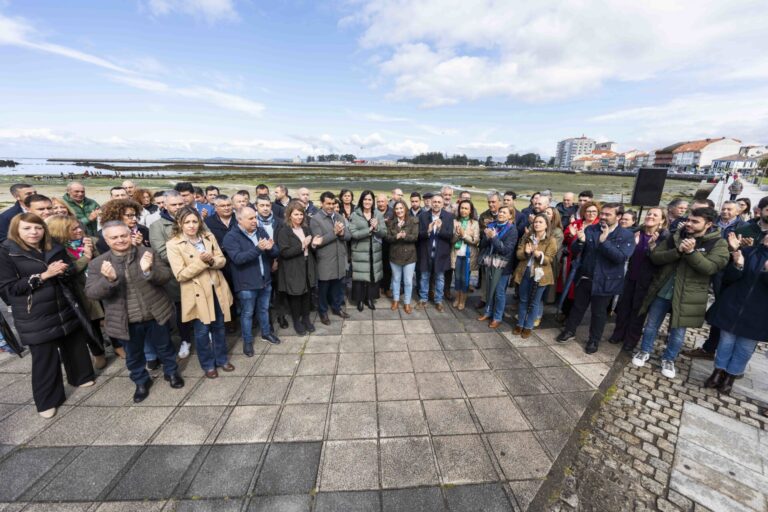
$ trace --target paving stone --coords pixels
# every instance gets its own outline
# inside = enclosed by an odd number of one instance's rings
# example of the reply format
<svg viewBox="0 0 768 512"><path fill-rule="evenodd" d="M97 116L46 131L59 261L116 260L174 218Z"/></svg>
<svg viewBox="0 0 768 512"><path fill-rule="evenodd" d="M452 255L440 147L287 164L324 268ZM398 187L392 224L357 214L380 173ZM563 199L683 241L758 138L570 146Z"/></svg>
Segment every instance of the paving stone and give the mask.
<svg viewBox="0 0 768 512"><path fill-rule="evenodd" d="M249 357L242 354L234 354L230 356L230 363L235 367L234 371L226 373L227 376L235 376L244 377L250 374L257 361L257 357ZM241 347L238 343L238 349Z"/></svg>
<svg viewBox="0 0 768 512"><path fill-rule="evenodd" d="M319 321L319 319L314 322L315 330L314 336L341 335L343 321L337 316L333 314L329 311L328 313L331 324L326 326ZM362 320L363 318L353 318L352 319ZM348 313L353 314L349 310Z"/></svg>
<svg viewBox="0 0 768 512"><path fill-rule="evenodd" d="M268 406L238 406L233 408L225 424L215 440L215 444L251 443L266 442L279 410L279 406L275 405Z"/></svg>
<svg viewBox="0 0 768 512"><path fill-rule="evenodd" d="M319 336L311 335L304 349L304 354L334 354L339 352L341 339L341 335L333 335Z"/></svg>
<svg viewBox="0 0 768 512"><path fill-rule="evenodd" d="M586 409L595 393L594 391L581 391L583 392L563 393L559 395L563 401L566 408L574 417L580 417Z"/></svg>
<svg viewBox="0 0 768 512"><path fill-rule="evenodd" d="M178 408L175 414L161 429L157 435L150 444L165 445L198 445L203 444L225 410L225 406L207 406L205 407L186 407Z"/></svg>
<svg viewBox="0 0 768 512"><path fill-rule="evenodd" d="M135 463L121 479L120 484L113 489L108 498L108 500L166 499L172 496L176 487L199 450L199 446L149 446L139 457Z"/></svg>
<svg viewBox="0 0 768 512"><path fill-rule="evenodd" d="M411 352L410 355L412 361L413 367L416 372L447 372L451 370L446 359L441 350L435 351L423 351Z"/></svg>
<svg viewBox="0 0 768 512"><path fill-rule="evenodd" d="M366 490L378 488L378 463L377 440L357 440L355 441L326 441L324 445L323 466L320 485L320 489L324 491L343 490Z"/></svg>
<svg viewBox="0 0 768 512"><path fill-rule="evenodd" d="M381 437L411 436L426 435L428 432L427 425L421 405L420 401L416 400L410 401L402 401L382 402L378 403L378 409L379 431Z"/></svg>
<svg viewBox="0 0 768 512"><path fill-rule="evenodd" d="M599 387L602 382L605 378L610 370L610 365L603 363L595 363L591 364L584 364L574 365L573 368L587 381L594 387Z"/></svg>
<svg viewBox="0 0 768 512"><path fill-rule="evenodd" d="M544 478L550 470L551 462L547 455L535 437L532 432L517 432L513 433L506 433L490 434L488 438L495 455L508 480L514 480L538 478Z"/></svg>
<svg viewBox="0 0 768 512"><path fill-rule="evenodd" d="M376 386L375 375L371 373L362 375L337 375L335 380L333 398L333 402L353 402L376 401Z"/></svg>
<svg viewBox="0 0 768 512"><path fill-rule="evenodd" d="M186 497L217 497L242 496L246 494L252 478L258 465L260 456L264 448L264 444L242 444L238 445L218 445L211 448L189 487L186 491Z"/></svg>
<svg viewBox="0 0 768 512"><path fill-rule="evenodd" d="M507 397L494 397L492 398L474 398L470 400L473 409L480 422L484 432L503 432L525 430L531 429L517 406Z"/></svg>
<svg viewBox="0 0 768 512"><path fill-rule="evenodd" d="M273 438L274 441L311 441L322 440L325 428L325 424L328 404L298 404L296 405L286 405L283 409L277 424Z"/></svg>
<svg viewBox="0 0 768 512"><path fill-rule="evenodd" d="M300 376L294 378L292 385L285 403L295 404L298 403L327 403L330 399L333 377L331 376Z"/></svg>
<svg viewBox="0 0 768 512"><path fill-rule="evenodd" d="M456 318L448 317L443 318L439 316L441 314L434 314L428 311L427 315L430 316L430 320L432 324L434 332L439 334L448 333L461 333L465 332L464 323L457 319Z"/></svg>
<svg viewBox="0 0 768 512"><path fill-rule="evenodd" d="M255 493L259 495L290 494L308 494L314 487L317 476L320 459L322 444L317 442L309 443L273 443L269 446L267 454L256 484Z"/></svg>
<svg viewBox="0 0 768 512"><path fill-rule="evenodd" d="M442 479L442 483L454 485L498 480L497 474L482 442L479 435L462 435L456 436L433 437L433 441Z"/></svg>
<svg viewBox="0 0 768 512"><path fill-rule="evenodd" d="M432 326L429 320L426 319L422 320L403 320L403 329L406 334L432 334L433 332Z"/></svg>
<svg viewBox="0 0 768 512"><path fill-rule="evenodd" d="M390 490L386 490L382 492L382 510L385 512L397 512L406 510L410 512L434 512L447 511L441 492L439 487L429 487L425 488L421 488Z"/></svg>
<svg viewBox="0 0 768 512"><path fill-rule="evenodd" d="M22 376L25 378L15 378L9 383L0 388L0 403L5 404L23 404L29 402L33 399L31 383L27 376Z"/></svg>
<svg viewBox="0 0 768 512"><path fill-rule="evenodd" d="M559 403L554 395L540 395L536 396L521 396L515 397L516 403L531 424L535 430L547 430L567 428L574 425L575 421Z"/></svg>
<svg viewBox="0 0 768 512"><path fill-rule="evenodd" d="M386 320L373 320L374 335L404 335L403 325L398 314L398 319ZM375 338L374 342L376 342Z"/></svg>
<svg viewBox="0 0 768 512"><path fill-rule="evenodd" d="M462 396L461 391L457 385L453 374L449 372L439 372L437 373L422 373L416 374L419 396L423 399L459 398Z"/></svg>
<svg viewBox="0 0 768 512"><path fill-rule="evenodd" d="M451 512L474 512L478 511L489 512L511 512L513 509L500 484L485 484L481 485L463 485L444 489Z"/></svg>
<svg viewBox="0 0 768 512"><path fill-rule="evenodd" d="M374 344L374 352L402 352L407 351L407 344L405 335L401 334L377 334L373 336Z"/></svg>
<svg viewBox="0 0 768 512"><path fill-rule="evenodd" d="M135 385L128 377L117 376L112 378L105 383L81 404L88 406L116 406L130 403L135 389ZM150 395L151 396L154 389L152 389Z"/></svg>
<svg viewBox="0 0 768 512"><path fill-rule="evenodd" d="M373 325L372 321L361 321L347 320L342 327L342 335L373 334Z"/></svg>
<svg viewBox="0 0 768 512"><path fill-rule="evenodd" d="M76 407L68 414L60 419L39 435L32 440L30 444L37 446L62 446L89 445L106 429L111 428L112 423L112 417L119 409L112 407Z"/></svg>
<svg viewBox="0 0 768 512"><path fill-rule="evenodd" d="M358 439L373 438L377 437L377 427L376 404L373 402L356 402L354 403L333 403L331 407L330 429L329 427L328 439Z"/></svg>
<svg viewBox="0 0 768 512"><path fill-rule="evenodd" d="M173 411L173 407L130 407L119 409L113 418L110 428L106 428L92 444L96 445L144 445Z"/></svg>
<svg viewBox="0 0 768 512"><path fill-rule="evenodd" d="M523 510L527 510L529 507L531 502L535 497L544 480L530 480L507 482L519 506Z"/></svg>
<svg viewBox="0 0 768 512"><path fill-rule="evenodd" d="M428 437L400 437L396 438L382 439L380 444L381 468L381 480L383 488L400 488L427 485L435 485L439 483L429 439Z"/></svg>
<svg viewBox="0 0 768 512"><path fill-rule="evenodd" d="M560 453L567 443L571 432L568 430L542 430L536 431L536 435L542 445L547 451L552 459L552 460L556 460Z"/></svg>
<svg viewBox="0 0 768 512"><path fill-rule="evenodd" d="M434 435L463 434L472 434L476 433L476 429L466 405L463 400L459 399L453 400L429 400L423 402L430 431Z"/></svg>
<svg viewBox="0 0 768 512"><path fill-rule="evenodd" d="M483 358L479 350L459 350L457 351L447 351L446 355L454 371L487 370L490 368Z"/></svg>
<svg viewBox="0 0 768 512"><path fill-rule="evenodd" d="M373 321L398 321L401 319L399 311L392 311L390 308L391 303L388 299L385 303L385 301L379 300L376 305L377 309L373 311Z"/></svg>
<svg viewBox="0 0 768 512"><path fill-rule="evenodd" d="M284 495L282 496L257 496L253 498L248 509L249 512L309 512L311 504L311 497L308 495Z"/></svg>
<svg viewBox="0 0 768 512"><path fill-rule="evenodd" d="M65 405L59 408L56 416L52 419L45 419L40 417L34 405L28 405L19 408L0 422L0 444L16 445L25 443L45 428L60 420L67 414L71 407Z"/></svg>
<svg viewBox="0 0 768 512"><path fill-rule="evenodd" d="M554 391L563 392L583 391L592 389L595 387L587 381L570 367L549 367L547 368L539 368L536 370L541 377L543 381L547 383Z"/></svg>
<svg viewBox="0 0 768 512"><path fill-rule="evenodd" d="M486 349L482 351L491 368L496 370L505 369L530 368L530 364L514 349Z"/></svg>
<svg viewBox="0 0 768 512"><path fill-rule="evenodd" d="M86 512L91 508L92 504L89 502L71 502L67 503L56 503L55 506L56 512ZM23 508L24 512L48 512L51 508L51 503L30 503L25 507ZM6 508L7 512L11 512L12 508ZM18 502L17 505L22 506Z"/></svg>
<svg viewBox="0 0 768 512"><path fill-rule="evenodd" d="M600 361L595 354L586 354L582 344L576 343L569 343L563 344L557 343L549 348L553 351L568 363L573 365L580 364L599 363Z"/></svg>
<svg viewBox="0 0 768 512"><path fill-rule="evenodd" d="M373 352L363 352L359 353L340 353L337 372L339 375L344 374L371 374L375 373L374 356Z"/></svg>
<svg viewBox="0 0 768 512"><path fill-rule="evenodd" d="M316 495L314 512L335 512L339 511L350 512L379 512L381 506L378 492L368 491L361 491L357 492L322 492Z"/></svg>
<svg viewBox="0 0 768 512"><path fill-rule="evenodd" d="M400 400L419 399L419 394L414 374L376 374L377 392L378 401L395 400Z"/></svg>
<svg viewBox="0 0 768 512"><path fill-rule="evenodd" d="M183 500L176 502L171 502L166 506L165 510L176 512L239 512L242 504L240 500L232 499L223 499L201 500Z"/></svg>
<svg viewBox="0 0 768 512"><path fill-rule="evenodd" d="M3 484L0 488L0 501L9 502L17 499L40 478L42 477L69 452L70 448L60 447L56 448L40 448L22 449L10 454L10 456L0 463L0 480Z"/></svg>
<svg viewBox="0 0 768 512"><path fill-rule="evenodd" d="M308 340L308 336L298 337L293 337L293 339L287 339L287 337L280 335L281 343L277 345L268 344L264 342L267 346L266 348L268 355L272 356L287 355L293 355L295 356L303 352L306 344ZM260 343L253 346L255 350L262 344Z"/></svg>
<svg viewBox="0 0 768 512"><path fill-rule="evenodd" d="M290 383L290 377L252 377L247 384L238 402L239 405L258 405L281 404Z"/></svg>
<svg viewBox="0 0 768 512"><path fill-rule="evenodd" d="M203 380L190 396L184 405L189 406L216 405L226 405L230 403L245 379L244 377L226 377L220 376L219 378Z"/></svg>
<svg viewBox="0 0 768 512"><path fill-rule="evenodd" d="M468 350L475 349L476 347L470 336L466 333L459 331L443 331L443 333L438 335L439 340L444 350L448 351L453 350Z"/></svg>
<svg viewBox="0 0 768 512"><path fill-rule="evenodd" d="M409 353L407 352L376 352L375 357L376 373L394 373L413 372L413 368L411 362Z"/></svg>
<svg viewBox="0 0 768 512"><path fill-rule="evenodd" d="M469 371L467 372L458 372L456 373L467 396L472 397L497 396L506 395L506 391L502 383L497 379L492 371Z"/></svg>
<svg viewBox="0 0 768 512"><path fill-rule="evenodd" d="M554 352L550 348L545 346L540 347L527 347L517 348L518 352L534 367L540 367L563 366L567 363Z"/></svg>
<svg viewBox="0 0 768 512"><path fill-rule="evenodd" d="M476 346L482 349L496 349L509 348L509 342L503 336L496 332L484 332L480 333L471 333L469 336Z"/></svg>
<svg viewBox="0 0 768 512"><path fill-rule="evenodd" d="M437 337L435 334L416 334L406 333L406 341L408 350L412 352L419 351L436 351L442 349Z"/></svg>
<svg viewBox="0 0 768 512"><path fill-rule="evenodd" d="M367 334L363 335L353 334L348 335L344 334L342 338L339 349L341 353L349 353L374 352L373 334Z"/></svg>
<svg viewBox="0 0 768 512"><path fill-rule="evenodd" d="M337 355L336 353L310 353L302 356L300 364L297 371L297 375L331 375L335 374Z"/></svg>
<svg viewBox="0 0 768 512"><path fill-rule="evenodd" d="M300 359L297 355L274 355L268 354L264 356L255 373L258 376L292 376Z"/></svg>
<svg viewBox="0 0 768 512"><path fill-rule="evenodd" d="M531 395L545 394L550 392L547 387L534 370L522 369L513 370L497 371L496 374L501 380L509 391L512 396Z"/></svg>
<svg viewBox="0 0 768 512"><path fill-rule="evenodd" d="M159 501L142 500L140 501L117 501L103 502L96 510L96 512L134 512L140 508L143 512L159 512L163 509L166 502L165 500Z"/></svg>

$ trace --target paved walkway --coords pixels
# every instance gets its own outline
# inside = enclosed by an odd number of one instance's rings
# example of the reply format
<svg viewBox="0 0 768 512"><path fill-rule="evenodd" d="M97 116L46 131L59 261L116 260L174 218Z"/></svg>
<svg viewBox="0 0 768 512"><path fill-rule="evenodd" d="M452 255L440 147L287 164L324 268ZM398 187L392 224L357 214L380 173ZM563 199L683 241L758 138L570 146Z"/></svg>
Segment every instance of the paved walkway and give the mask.
<svg viewBox="0 0 768 512"><path fill-rule="evenodd" d="M742 180L743 186L743 190L739 197L745 197L749 198L753 206L757 205L760 199L768 195L768 191L762 190L756 185L746 180ZM733 181L731 178L727 183L724 181L719 181L709 195L708 198L714 201L717 208L721 206L722 202L729 199L730 195L727 188Z"/></svg>
<svg viewBox="0 0 768 512"><path fill-rule="evenodd" d="M239 343L232 350L236 371L214 380L205 379L194 355L184 362L185 389L173 390L159 377L144 403L132 404L133 388L121 360L112 361L91 389L68 389L68 400L53 420L40 419L31 402L30 357L4 356L0 365L0 507L4 510L54 510L94 510L425 510L526 510L618 353L617 346L603 344L599 353L587 356L579 344L555 345L556 327L542 328L530 339L511 338L509 324L498 332L475 320L475 310L437 312L434 308L408 315L388 310L388 301L379 299L376 311L352 312L352 318L343 322L335 316L328 328L316 321L317 333L301 338L282 333L283 345L259 345L256 358L243 357Z"/></svg>

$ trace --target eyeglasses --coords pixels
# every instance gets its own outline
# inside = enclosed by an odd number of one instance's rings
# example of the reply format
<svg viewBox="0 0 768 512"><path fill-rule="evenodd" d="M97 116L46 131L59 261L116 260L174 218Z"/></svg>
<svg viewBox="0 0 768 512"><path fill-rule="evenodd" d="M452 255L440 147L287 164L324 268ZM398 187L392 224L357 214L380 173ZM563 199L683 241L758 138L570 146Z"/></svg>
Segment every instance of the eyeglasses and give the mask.
<svg viewBox="0 0 768 512"><path fill-rule="evenodd" d="M122 216L129 218L135 218L138 216L135 213L133 214L125 214Z"/></svg>

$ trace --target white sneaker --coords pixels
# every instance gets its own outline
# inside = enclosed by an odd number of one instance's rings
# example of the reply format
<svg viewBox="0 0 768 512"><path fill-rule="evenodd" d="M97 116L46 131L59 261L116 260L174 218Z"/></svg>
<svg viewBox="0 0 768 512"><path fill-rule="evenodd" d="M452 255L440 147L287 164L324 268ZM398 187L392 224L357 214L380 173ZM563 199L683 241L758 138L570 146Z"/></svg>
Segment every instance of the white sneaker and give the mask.
<svg viewBox="0 0 768 512"><path fill-rule="evenodd" d="M46 419L50 419L56 415L57 409L55 408L50 408L50 409L43 411L39 412L40 416Z"/></svg>
<svg viewBox="0 0 768 512"><path fill-rule="evenodd" d="M662 375L670 379L674 379L676 376L676 370L673 361L669 360L662 360L662 369L661 371Z"/></svg>
<svg viewBox="0 0 768 512"><path fill-rule="evenodd" d="M190 354L191 343L184 341L182 341L178 354L179 359L184 359L188 357Z"/></svg>
<svg viewBox="0 0 768 512"><path fill-rule="evenodd" d="M632 364L636 367L643 367L645 363L649 360L650 356L648 352L639 351L633 356L632 360Z"/></svg>

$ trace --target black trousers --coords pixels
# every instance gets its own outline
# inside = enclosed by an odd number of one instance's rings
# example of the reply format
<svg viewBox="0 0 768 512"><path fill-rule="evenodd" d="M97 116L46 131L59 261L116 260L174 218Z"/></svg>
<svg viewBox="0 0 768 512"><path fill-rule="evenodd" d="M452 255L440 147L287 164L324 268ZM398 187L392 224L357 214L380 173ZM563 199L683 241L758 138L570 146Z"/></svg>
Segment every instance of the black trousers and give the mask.
<svg viewBox="0 0 768 512"><path fill-rule="evenodd" d="M310 313L310 293L308 292L301 295L290 295L286 294L287 300L293 322L299 322L303 317L308 317Z"/></svg>
<svg viewBox="0 0 768 512"><path fill-rule="evenodd" d="M648 287L639 285L637 281L625 279L623 291L616 308L616 323L611 339L617 342L622 342L627 349L634 349L641 337L646 316L638 314L648 291Z"/></svg>
<svg viewBox="0 0 768 512"><path fill-rule="evenodd" d="M61 406L65 400L65 396L61 366L63 362L68 383L74 387L96 379L87 345L84 329L79 329L69 335L52 341L29 346L32 359L32 386L34 399L38 412Z"/></svg>
<svg viewBox="0 0 768 512"><path fill-rule="evenodd" d="M590 342L598 343L602 337L607 319L607 308L613 296L598 296L592 295L592 281L588 279L581 279L575 289L574 301L565 326L565 330L574 333L581 322L588 308L591 303L591 317L589 337Z"/></svg>
<svg viewBox="0 0 768 512"><path fill-rule="evenodd" d="M105 353L102 347L105 345L105 341L103 337L100 324L101 324L101 320L92 320L91 324L94 331L99 338L101 342L101 346L90 338L91 337L86 336L87 345L92 355L97 356L101 356Z"/></svg>

